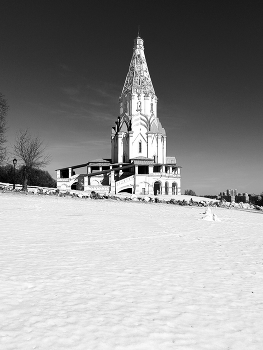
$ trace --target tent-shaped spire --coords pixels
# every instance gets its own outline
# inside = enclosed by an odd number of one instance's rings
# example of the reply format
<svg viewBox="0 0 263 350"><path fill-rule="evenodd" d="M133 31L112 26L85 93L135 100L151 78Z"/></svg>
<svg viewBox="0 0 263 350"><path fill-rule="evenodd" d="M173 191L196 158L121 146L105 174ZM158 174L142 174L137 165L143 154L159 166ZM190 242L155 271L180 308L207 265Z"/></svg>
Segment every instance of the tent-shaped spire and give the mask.
<svg viewBox="0 0 263 350"><path fill-rule="evenodd" d="M138 36L134 41L133 53L128 73L125 80L124 86L121 94L126 96L128 93L135 94L133 93L149 95L155 96L155 92L153 86L148 69L144 53L143 39Z"/></svg>

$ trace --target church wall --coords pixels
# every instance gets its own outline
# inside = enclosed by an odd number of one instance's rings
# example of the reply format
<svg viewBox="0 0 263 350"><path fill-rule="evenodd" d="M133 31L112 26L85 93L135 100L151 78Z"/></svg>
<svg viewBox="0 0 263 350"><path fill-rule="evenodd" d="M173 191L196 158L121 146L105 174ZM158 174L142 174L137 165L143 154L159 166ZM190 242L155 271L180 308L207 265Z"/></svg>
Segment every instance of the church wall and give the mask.
<svg viewBox="0 0 263 350"><path fill-rule="evenodd" d="M165 137L163 138L164 146L163 160L163 164L166 164L166 158L167 152L166 154L167 150L167 137Z"/></svg>
<svg viewBox="0 0 263 350"><path fill-rule="evenodd" d="M156 135L152 134L151 135L151 139L149 143L149 157L151 158L155 158L155 164L158 160L159 163L159 159L157 149L158 151L157 143L157 139Z"/></svg>
<svg viewBox="0 0 263 350"><path fill-rule="evenodd" d="M131 131L130 130L128 138L129 146L129 154L128 152L129 159L133 158L134 157L133 152L133 146L132 148L133 141L133 137L134 133L135 132Z"/></svg>
<svg viewBox="0 0 263 350"><path fill-rule="evenodd" d="M158 161L159 163L163 163L165 162L164 159L164 138L160 135L158 135Z"/></svg>
<svg viewBox="0 0 263 350"><path fill-rule="evenodd" d="M111 158L113 163L116 163L118 160L118 139L117 134L112 138L111 145Z"/></svg>
<svg viewBox="0 0 263 350"><path fill-rule="evenodd" d="M161 135L151 134L149 134L148 137L148 157L150 158L154 158L155 155L155 162L165 164L166 162L166 138Z"/></svg>
<svg viewBox="0 0 263 350"><path fill-rule="evenodd" d="M115 159L114 153L114 149L115 147L114 146L115 144L113 136L111 139L111 159L113 163L114 161L114 157Z"/></svg>
<svg viewBox="0 0 263 350"><path fill-rule="evenodd" d="M117 152L117 162L120 163L123 161L123 144L122 133L118 133L117 136L117 145L118 143Z"/></svg>
<svg viewBox="0 0 263 350"><path fill-rule="evenodd" d="M150 115L150 97L148 96L143 95L143 108L142 110L145 115Z"/></svg>
<svg viewBox="0 0 263 350"><path fill-rule="evenodd" d="M132 94L131 97L131 107L130 114L133 115L137 113L137 105L138 99L137 94Z"/></svg>
<svg viewBox="0 0 263 350"><path fill-rule="evenodd" d="M158 135L157 139L158 145L157 144L158 159L158 163L162 163L163 157L162 158L163 151L163 147L162 138Z"/></svg>
<svg viewBox="0 0 263 350"><path fill-rule="evenodd" d="M173 183L175 183L177 188L177 195L181 194L181 185L180 178L161 176L160 174L156 174L156 176L138 175L136 176L135 185L136 186L135 190L135 194L139 195L142 194L154 195L154 183L156 182L160 182L161 186L161 192L163 192L159 194L165 195L166 191L165 186L166 181L168 184L168 195L172 195L172 188Z"/></svg>
<svg viewBox="0 0 263 350"><path fill-rule="evenodd" d="M123 162L128 162L130 157L129 156L129 135L128 133L124 133L123 136L123 140L122 138L123 144Z"/></svg>
<svg viewBox="0 0 263 350"><path fill-rule="evenodd" d="M157 104L158 100L156 96L153 98L153 102L154 114L157 119Z"/></svg>
<svg viewBox="0 0 263 350"><path fill-rule="evenodd" d="M148 96L144 94L132 94L131 97L128 95L124 97L123 98L123 105L127 105L127 101L130 101L129 115L133 115L133 116L141 112L142 113L147 116L150 117L153 112L154 115L156 119L157 117L157 99L156 97ZM122 114L122 111L127 111L127 108L124 107L125 108L120 110Z"/></svg>
<svg viewBox="0 0 263 350"><path fill-rule="evenodd" d="M147 141L141 132L137 133L137 136L135 132L134 131L134 135L132 145L132 157L129 158L142 157L147 157ZM141 143L141 147L140 145ZM140 151L141 149L141 153Z"/></svg>

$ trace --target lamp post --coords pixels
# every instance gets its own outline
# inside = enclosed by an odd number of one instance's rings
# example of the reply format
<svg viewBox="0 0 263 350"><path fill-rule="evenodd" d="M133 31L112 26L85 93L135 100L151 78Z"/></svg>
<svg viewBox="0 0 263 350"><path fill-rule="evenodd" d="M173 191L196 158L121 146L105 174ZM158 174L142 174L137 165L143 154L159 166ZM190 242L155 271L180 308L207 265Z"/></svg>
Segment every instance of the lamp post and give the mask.
<svg viewBox="0 0 263 350"><path fill-rule="evenodd" d="M16 169L17 159L13 159L14 173L14 179L13 186L13 190L15 190L16 179L16 175L15 177L16 174L15 171Z"/></svg>

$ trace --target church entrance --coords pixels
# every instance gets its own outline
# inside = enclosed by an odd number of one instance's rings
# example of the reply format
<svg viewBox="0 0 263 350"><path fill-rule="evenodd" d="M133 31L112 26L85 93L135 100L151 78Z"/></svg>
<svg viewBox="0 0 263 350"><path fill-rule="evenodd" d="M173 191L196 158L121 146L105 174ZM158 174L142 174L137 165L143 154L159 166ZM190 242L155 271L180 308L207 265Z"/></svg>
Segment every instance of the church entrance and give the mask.
<svg viewBox="0 0 263 350"><path fill-rule="evenodd" d="M178 190L177 183L174 182L172 185L172 193L173 195L177 195L178 194Z"/></svg>
<svg viewBox="0 0 263 350"><path fill-rule="evenodd" d="M161 183L158 181L157 180L154 184L154 195L162 194L161 193Z"/></svg>

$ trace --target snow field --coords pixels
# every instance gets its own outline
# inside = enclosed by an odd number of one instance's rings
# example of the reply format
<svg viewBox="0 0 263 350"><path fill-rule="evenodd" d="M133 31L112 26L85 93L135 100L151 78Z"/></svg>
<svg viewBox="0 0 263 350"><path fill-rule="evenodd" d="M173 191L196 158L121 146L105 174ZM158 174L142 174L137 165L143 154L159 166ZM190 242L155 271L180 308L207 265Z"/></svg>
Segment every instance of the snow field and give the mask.
<svg viewBox="0 0 263 350"><path fill-rule="evenodd" d="M221 222L200 220L204 215L204 208L173 206L175 205L92 200L0 193L0 350L58 349L87 350L99 349L166 350L172 349L181 350L261 350L263 346L263 237L263 217L261 213L212 208Z"/></svg>

